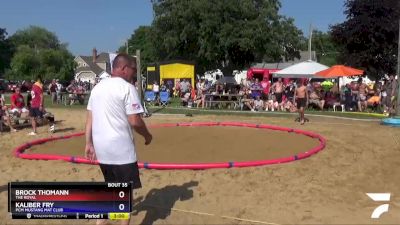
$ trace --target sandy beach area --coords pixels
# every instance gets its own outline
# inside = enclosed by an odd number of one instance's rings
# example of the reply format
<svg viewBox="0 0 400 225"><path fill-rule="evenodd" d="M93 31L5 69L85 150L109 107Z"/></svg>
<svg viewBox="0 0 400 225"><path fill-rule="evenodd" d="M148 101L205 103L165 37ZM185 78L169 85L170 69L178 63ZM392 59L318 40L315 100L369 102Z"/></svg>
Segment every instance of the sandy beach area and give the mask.
<svg viewBox="0 0 400 225"><path fill-rule="evenodd" d="M135 193L136 200L131 224L395 224L400 222L400 174L396 173L400 165L400 129L382 126L377 122L368 122L343 119L312 117L310 122L303 126L294 122L293 118L275 117L209 116L155 115L144 120L149 124L192 121L235 121L270 124L302 129L318 133L327 138L327 145L325 149L312 157L290 163L258 167L202 170L141 170L142 188ZM94 221L80 220L57 221L53 220L12 220L7 211L7 183L11 181L102 181L102 176L98 166L77 164L58 161L26 160L16 158L12 154L13 148L33 139L48 137L47 127L39 127L39 135L35 137L28 136L29 128L25 128L16 133L4 133L0 135L0 218L0 224L94 224ZM85 122L85 109L52 109L58 122L56 136L84 131ZM372 211L382 203L372 201L365 193L391 193L389 212L382 215L380 219L370 219ZM289 138L274 138L274 142L281 144L295 145L296 141ZM246 128L242 131L235 131L235 138L246 140ZM159 144L156 139L167 140L154 135L155 145ZM207 131L200 131L201 135L208 135ZM202 150L193 146L192 150L197 151ZM238 143L226 141L226 145ZM78 145L73 151L79 152ZM153 149L149 146L146 153ZM211 142L207 139L206 145Z"/></svg>

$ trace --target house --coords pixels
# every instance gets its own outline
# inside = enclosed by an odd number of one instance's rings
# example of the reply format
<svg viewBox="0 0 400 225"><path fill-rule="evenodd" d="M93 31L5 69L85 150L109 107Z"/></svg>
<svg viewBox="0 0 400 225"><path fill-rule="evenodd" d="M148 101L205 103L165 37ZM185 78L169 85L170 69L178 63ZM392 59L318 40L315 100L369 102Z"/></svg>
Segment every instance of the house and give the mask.
<svg viewBox="0 0 400 225"><path fill-rule="evenodd" d="M95 47L92 51L92 56L78 56L74 59L77 64L75 71L75 80L86 81L88 81L93 84L99 79L110 77L111 71L110 57L110 53L105 53L103 52L98 55Z"/></svg>

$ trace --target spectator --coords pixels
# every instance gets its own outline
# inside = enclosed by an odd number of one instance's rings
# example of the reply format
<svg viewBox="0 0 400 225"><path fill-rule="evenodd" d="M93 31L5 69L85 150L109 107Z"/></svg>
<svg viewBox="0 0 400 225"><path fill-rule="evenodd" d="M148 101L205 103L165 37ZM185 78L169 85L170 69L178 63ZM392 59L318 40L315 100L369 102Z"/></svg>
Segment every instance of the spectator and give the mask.
<svg viewBox="0 0 400 225"><path fill-rule="evenodd" d="M180 98L181 94L180 91L181 93L180 82L177 80L175 84L173 96L174 94L174 97L178 97L179 96Z"/></svg>
<svg viewBox="0 0 400 225"><path fill-rule="evenodd" d="M182 96L186 94L186 93L190 91L190 83L185 79L183 79L180 84L180 95Z"/></svg>
<svg viewBox="0 0 400 225"><path fill-rule="evenodd" d="M191 100L191 94L190 92L186 92L181 98L182 102L182 106L187 106L190 104L188 104Z"/></svg>
<svg viewBox="0 0 400 225"><path fill-rule="evenodd" d="M384 111L383 112L385 115L387 112L387 91L386 91L388 84L388 80L386 79L383 80L383 85L381 87L381 104L383 108Z"/></svg>
<svg viewBox="0 0 400 225"><path fill-rule="evenodd" d="M2 132L3 119L4 120L6 121L8 126L9 126L11 132L15 132L17 131L12 125L11 121L11 117L9 113L8 112L8 108L5 104L4 89L0 89L0 125L0 132Z"/></svg>
<svg viewBox="0 0 400 225"><path fill-rule="evenodd" d="M57 101L57 95L56 90L57 92L57 86L56 81L57 80L53 79L49 86L49 88L52 104L55 104Z"/></svg>
<svg viewBox="0 0 400 225"><path fill-rule="evenodd" d="M374 108L375 108L380 105L381 101L381 98L378 93L375 93L375 95L369 98L367 101L368 106L370 106Z"/></svg>
<svg viewBox="0 0 400 225"><path fill-rule="evenodd" d="M324 108L325 102L326 101L322 98L321 93L322 92L318 91L315 90L311 92L309 98L309 102L310 104L314 104L320 108L322 111Z"/></svg>
<svg viewBox="0 0 400 225"><path fill-rule="evenodd" d="M256 97L261 97L261 92L262 94L263 89L260 83L258 78L256 78L254 83L252 84L250 88L253 100L254 99L258 98Z"/></svg>
<svg viewBox="0 0 400 225"><path fill-rule="evenodd" d="M205 79L203 78L201 78L200 82L198 84L197 96L197 100L200 100L200 102L196 101L200 104L197 104L197 106L198 108L201 103L203 109L205 106L205 97L207 88L206 86Z"/></svg>
<svg viewBox="0 0 400 225"><path fill-rule="evenodd" d="M363 79L361 78L359 78L358 83L358 102L357 100L358 105L358 109L361 113L363 110L364 109L366 109L368 105L367 103L368 87L364 82L363 84Z"/></svg>
<svg viewBox="0 0 400 225"><path fill-rule="evenodd" d="M159 94L160 90L160 86L159 86L157 81L154 81L152 88L153 93L154 91L156 102L158 102L160 97L160 92Z"/></svg>
<svg viewBox="0 0 400 225"><path fill-rule="evenodd" d="M279 104L282 102L282 98L284 90L284 85L282 81L282 78L278 78L278 80L273 84L271 88L273 92L274 96L275 94L276 99Z"/></svg>
<svg viewBox="0 0 400 225"><path fill-rule="evenodd" d="M62 101L63 95L62 97L63 86L59 81L58 79L56 82L57 87L56 90L57 98L57 102L59 105Z"/></svg>
<svg viewBox="0 0 400 225"><path fill-rule="evenodd" d="M243 96L241 103L241 107L243 110L243 106L247 106L251 111L255 111L254 107L253 106L253 101L255 101L251 98L249 98L249 96L246 92Z"/></svg>
<svg viewBox="0 0 400 225"><path fill-rule="evenodd" d="M263 77L263 79L260 83L262 88L262 98L265 102L266 101L268 100L268 96L270 89L270 83L268 79L268 77Z"/></svg>
<svg viewBox="0 0 400 225"><path fill-rule="evenodd" d="M395 79L395 75L391 74L389 77L389 79L388 83L386 87L387 96L386 101L387 111L390 114L394 107L394 103L393 105L394 100L397 96L397 82Z"/></svg>
<svg viewBox="0 0 400 225"><path fill-rule="evenodd" d="M11 105L11 109L10 112L16 117L24 117L28 116L29 112L29 111L25 106L24 98L22 94L20 92L20 87L18 87L15 89L15 93L12 94L10 98Z"/></svg>
<svg viewBox="0 0 400 225"><path fill-rule="evenodd" d="M170 91L168 87L169 86L165 84L164 80L162 80L160 86L160 92L169 92Z"/></svg>
<svg viewBox="0 0 400 225"><path fill-rule="evenodd" d="M254 101L254 110L257 111L262 111L264 108L264 102L261 98L261 96L256 96L256 99Z"/></svg>
<svg viewBox="0 0 400 225"><path fill-rule="evenodd" d="M294 80L290 80L288 85L287 85L285 89L284 94L289 102L293 101L294 94L295 90L296 86L295 88Z"/></svg>
<svg viewBox="0 0 400 225"><path fill-rule="evenodd" d="M45 112L44 107L43 86L43 85L42 81L40 77L38 77L36 82L33 84L31 92L31 107L29 110L29 115L31 118L31 122L33 131L28 134L29 135L37 135L37 119L39 118L43 118L44 112ZM50 131L54 131L55 130L54 119L50 124Z"/></svg>
<svg viewBox="0 0 400 225"><path fill-rule="evenodd" d="M225 89L224 84L220 81L216 81L215 86L215 90L217 94L223 94L223 93Z"/></svg>
<svg viewBox="0 0 400 225"><path fill-rule="evenodd" d="M331 107L339 105L339 106L341 105L339 100L335 95L333 92L330 91L326 93L325 100L325 106L327 107Z"/></svg>
<svg viewBox="0 0 400 225"><path fill-rule="evenodd" d="M267 100L265 109L266 111L270 110L271 111L276 111L274 110L279 108L278 107L279 103L276 100L275 94L274 93L273 95L271 90L270 93L268 96L268 100Z"/></svg>

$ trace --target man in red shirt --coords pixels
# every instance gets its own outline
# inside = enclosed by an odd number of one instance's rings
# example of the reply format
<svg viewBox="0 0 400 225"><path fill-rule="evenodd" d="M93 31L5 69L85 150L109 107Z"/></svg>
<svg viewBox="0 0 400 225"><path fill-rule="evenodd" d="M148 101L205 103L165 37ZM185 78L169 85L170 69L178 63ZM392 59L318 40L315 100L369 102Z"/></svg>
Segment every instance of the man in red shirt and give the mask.
<svg viewBox="0 0 400 225"><path fill-rule="evenodd" d="M270 83L268 79L268 77L263 77L263 81L262 79L261 84L263 90L262 93L262 97L264 101L268 100L269 91L270 87Z"/></svg>
<svg viewBox="0 0 400 225"><path fill-rule="evenodd" d="M29 110L29 115L31 118L32 128L34 130L27 135L36 135L36 124L37 126L36 118L41 117L39 118L43 118L44 111L43 86L42 79L38 78L34 84L32 85L31 96L32 96L31 101L31 107ZM54 122L54 117L48 118L49 122L50 120L50 127L49 131L53 132L55 131Z"/></svg>
<svg viewBox="0 0 400 225"><path fill-rule="evenodd" d="M41 81L41 78L38 78L36 82L33 84L31 92L31 106L29 111L29 115L31 118L32 129L34 130L27 135L34 135L38 134L36 129L37 123L36 119L39 117L43 117L43 109L44 111L43 105L44 101L43 96L43 85Z"/></svg>
<svg viewBox="0 0 400 225"><path fill-rule="evenodd" d="M15 90L15 93L11 95L11 108L10 112L16 116L16 117L20 117L23 115L21 114L26 114L30 111L25 107L24 99L23 95L20 93L20 89L18 86Z"/></svg>

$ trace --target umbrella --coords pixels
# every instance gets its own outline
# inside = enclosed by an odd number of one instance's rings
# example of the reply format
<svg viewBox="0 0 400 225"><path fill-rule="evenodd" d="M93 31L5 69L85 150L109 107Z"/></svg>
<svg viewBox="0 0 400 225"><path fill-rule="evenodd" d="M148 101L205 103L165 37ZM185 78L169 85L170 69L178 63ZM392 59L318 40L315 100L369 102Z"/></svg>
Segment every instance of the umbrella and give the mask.
<svg viewBox="0 0 400 225"><path fill-rule="evenodd" d="M356 76L363 75L364 72L365 71L356 69L342 65L337 65L330 67L330 68L316 73L316 76L323 78L334 78L346 76Z"/></svg>
<svg viewBox="0 0 400 225"><path fill-rule="evenodd" d="M288 67L282 70L275 72L273 72L273 77L294 78L311 78L315 76L315 73L323 70L328 69L328 67L324 65L318 63L311 60L308 60Z"/></svg>

